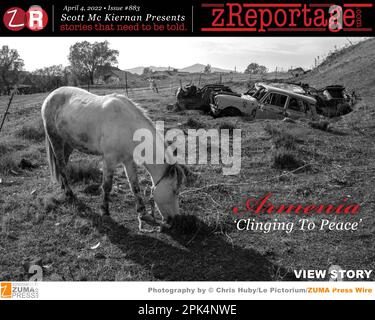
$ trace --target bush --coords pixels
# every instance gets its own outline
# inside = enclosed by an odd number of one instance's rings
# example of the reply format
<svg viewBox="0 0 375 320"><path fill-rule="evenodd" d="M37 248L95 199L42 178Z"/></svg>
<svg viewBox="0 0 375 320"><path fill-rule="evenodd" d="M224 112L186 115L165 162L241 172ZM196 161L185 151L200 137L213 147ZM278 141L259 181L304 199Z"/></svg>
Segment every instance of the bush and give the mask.
<svg viewBox="0 0 375 320"><path fill-rule="evenodd" d="M287 149L294 150L297 148L298 144L303 143L303 141L285 130L279 130L279 129L272 126L268 123L265 127L265 131L269 133L271 136L273 141L276 148L283 148Z"/></svg>
<svg viewBox="0 0 375 320"><path fill-rule="evenodd" d="M283 148L291 150L295 150L299 141L299 140L292 135L288 133L284 132L281 132L278 136L274 138L274 143L277 149L278 148Z"/></svg>
<svg viewBox="0 0 375 320"><path fill-rule="evenodd" d="M278 169L287 170L293 170L303 166L305 161L300 160L298 156L300 150L298 145L303 142L303 141L285 130L280 130L269 123L265 127L265 131L271 135L275 148L273 158L273 167Z"/></svg>
<svg viewBox="0 0 375 320"><path fill-rule="evenodd" d="M280 169L293 170L302 167L304 164L304 162L298 159L297 158L296 153L292 152L289 152L291 151L284 148L277 150L277 151L274 156L273 165L275 168Z"/></svg>
<svg viewBox="0 0 375 320"><path fill-rule="evenodd" d="M204 124L190 117L187 121L185 125L186 127L198 129L200 128L204 128L205 126Z"/></svg>

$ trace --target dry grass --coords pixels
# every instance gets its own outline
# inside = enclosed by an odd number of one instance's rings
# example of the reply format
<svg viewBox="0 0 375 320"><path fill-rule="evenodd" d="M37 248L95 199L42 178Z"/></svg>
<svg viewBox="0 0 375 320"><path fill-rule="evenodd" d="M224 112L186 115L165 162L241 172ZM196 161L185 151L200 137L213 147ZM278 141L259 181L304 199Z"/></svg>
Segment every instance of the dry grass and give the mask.
<svg viewBox="0 0 375 320"><path fill-rule="evenodd" d="M18 164L19 160L16 158L14 154L7 154L0 157L0 173L5 174L9 174L18 170Z"/></svg>
<svg viewBox="0 0 375 320"><path fill-rule="evenodd" d="M8 142L4 142L0 143L0 156L4 155L13 151L14 150L12 145Z"/></svg>
<svg viewBox="0 0 375 320"><path fill-rule="evenodd" d="M37 142L40 142L44 140L45 136L44 128L43 123L41 119L38 119L38 120L26 125L22 126L17 133L18 137Z"/></svg>

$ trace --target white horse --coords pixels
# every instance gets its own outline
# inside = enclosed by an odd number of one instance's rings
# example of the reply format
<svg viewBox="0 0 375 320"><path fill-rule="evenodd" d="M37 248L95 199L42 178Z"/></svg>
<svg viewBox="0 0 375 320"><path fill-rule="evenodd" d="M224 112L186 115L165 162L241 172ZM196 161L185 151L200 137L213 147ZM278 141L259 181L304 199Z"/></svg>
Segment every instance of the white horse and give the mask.
<svg viewBox="0 0 375 320"><path fill-rule="evenodd" d="M112 187L114 171L118 164L123 164L133 193L136 198L136 209L138 213L140 231L150 231L143 228L143 222L149 219L141 194L137 174L137 167L133 158L133 151L136 145L133 140L134 132L139 129L147 129L152 132L155 145L162 138L149 118L145 115L144 111L125 96L117 94L98 96L81 89L73 87L62 87L52 92L44 101L41 111L46 135L47 155L52 178L60 184L67 197L74 198L73 193L68 183L66 168L71 153L75 149L87 154L103 155L103 199L101 210L103 215L109 215L109 197ZM153 197L164 221L171 225L174 219L179 213L178 192L184 178L184 171L178 164L170 165L166 160L164 164L144 164L153 181ZM167 153L163 156L167 159L172 155Z"/></svg>

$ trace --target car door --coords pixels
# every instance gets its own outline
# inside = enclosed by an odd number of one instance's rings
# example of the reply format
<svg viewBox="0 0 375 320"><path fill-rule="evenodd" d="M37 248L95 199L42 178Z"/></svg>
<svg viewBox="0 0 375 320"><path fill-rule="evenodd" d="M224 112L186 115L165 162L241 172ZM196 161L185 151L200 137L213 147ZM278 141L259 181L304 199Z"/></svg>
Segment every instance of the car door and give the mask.
<svg viewBox="0 0 375 320"><path fill-rule="evenodd" d="M287 108L287 116L293 119L299 119L303 118L314 119L317 117L316 108L314 104L310 104L306 101L298 98L290 97Z"/></svg>
<svg viewBox="0 0 375 320"><path fill-rule="evenodd" d="M270 92L262 98L260 105L260 109L257 112L257 118L270 119L281 119L285 118L286 108L289 98L287 95L281 93L275 92Z"/></svg>
<svg viewBox="0 0 375 320"><path fill-rule="evenodd" d="M306 102L300 99L294 97L290 97L287 107L287 116L293 119L295 119L306 118L307 116L308 107Z"/></svg>

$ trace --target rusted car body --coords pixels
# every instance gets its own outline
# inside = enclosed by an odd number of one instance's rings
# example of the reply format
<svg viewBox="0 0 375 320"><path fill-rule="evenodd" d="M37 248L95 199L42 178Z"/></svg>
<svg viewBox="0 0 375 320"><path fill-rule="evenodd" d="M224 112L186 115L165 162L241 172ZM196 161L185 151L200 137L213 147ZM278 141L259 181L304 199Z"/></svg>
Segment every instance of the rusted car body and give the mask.
<svg viewBox="0 0 375 320"><path fill-rule="evenodd" d="M214 95L211 104L211 111L214 116L246 116L259 119L283 119L286 117L294 119L306 118L313 119L319 118L316 111L316 101L313 97L293 92L289 90L279 88L261 83L257 83L254 88L242 95L233 96L222 93Z"/></svg>

